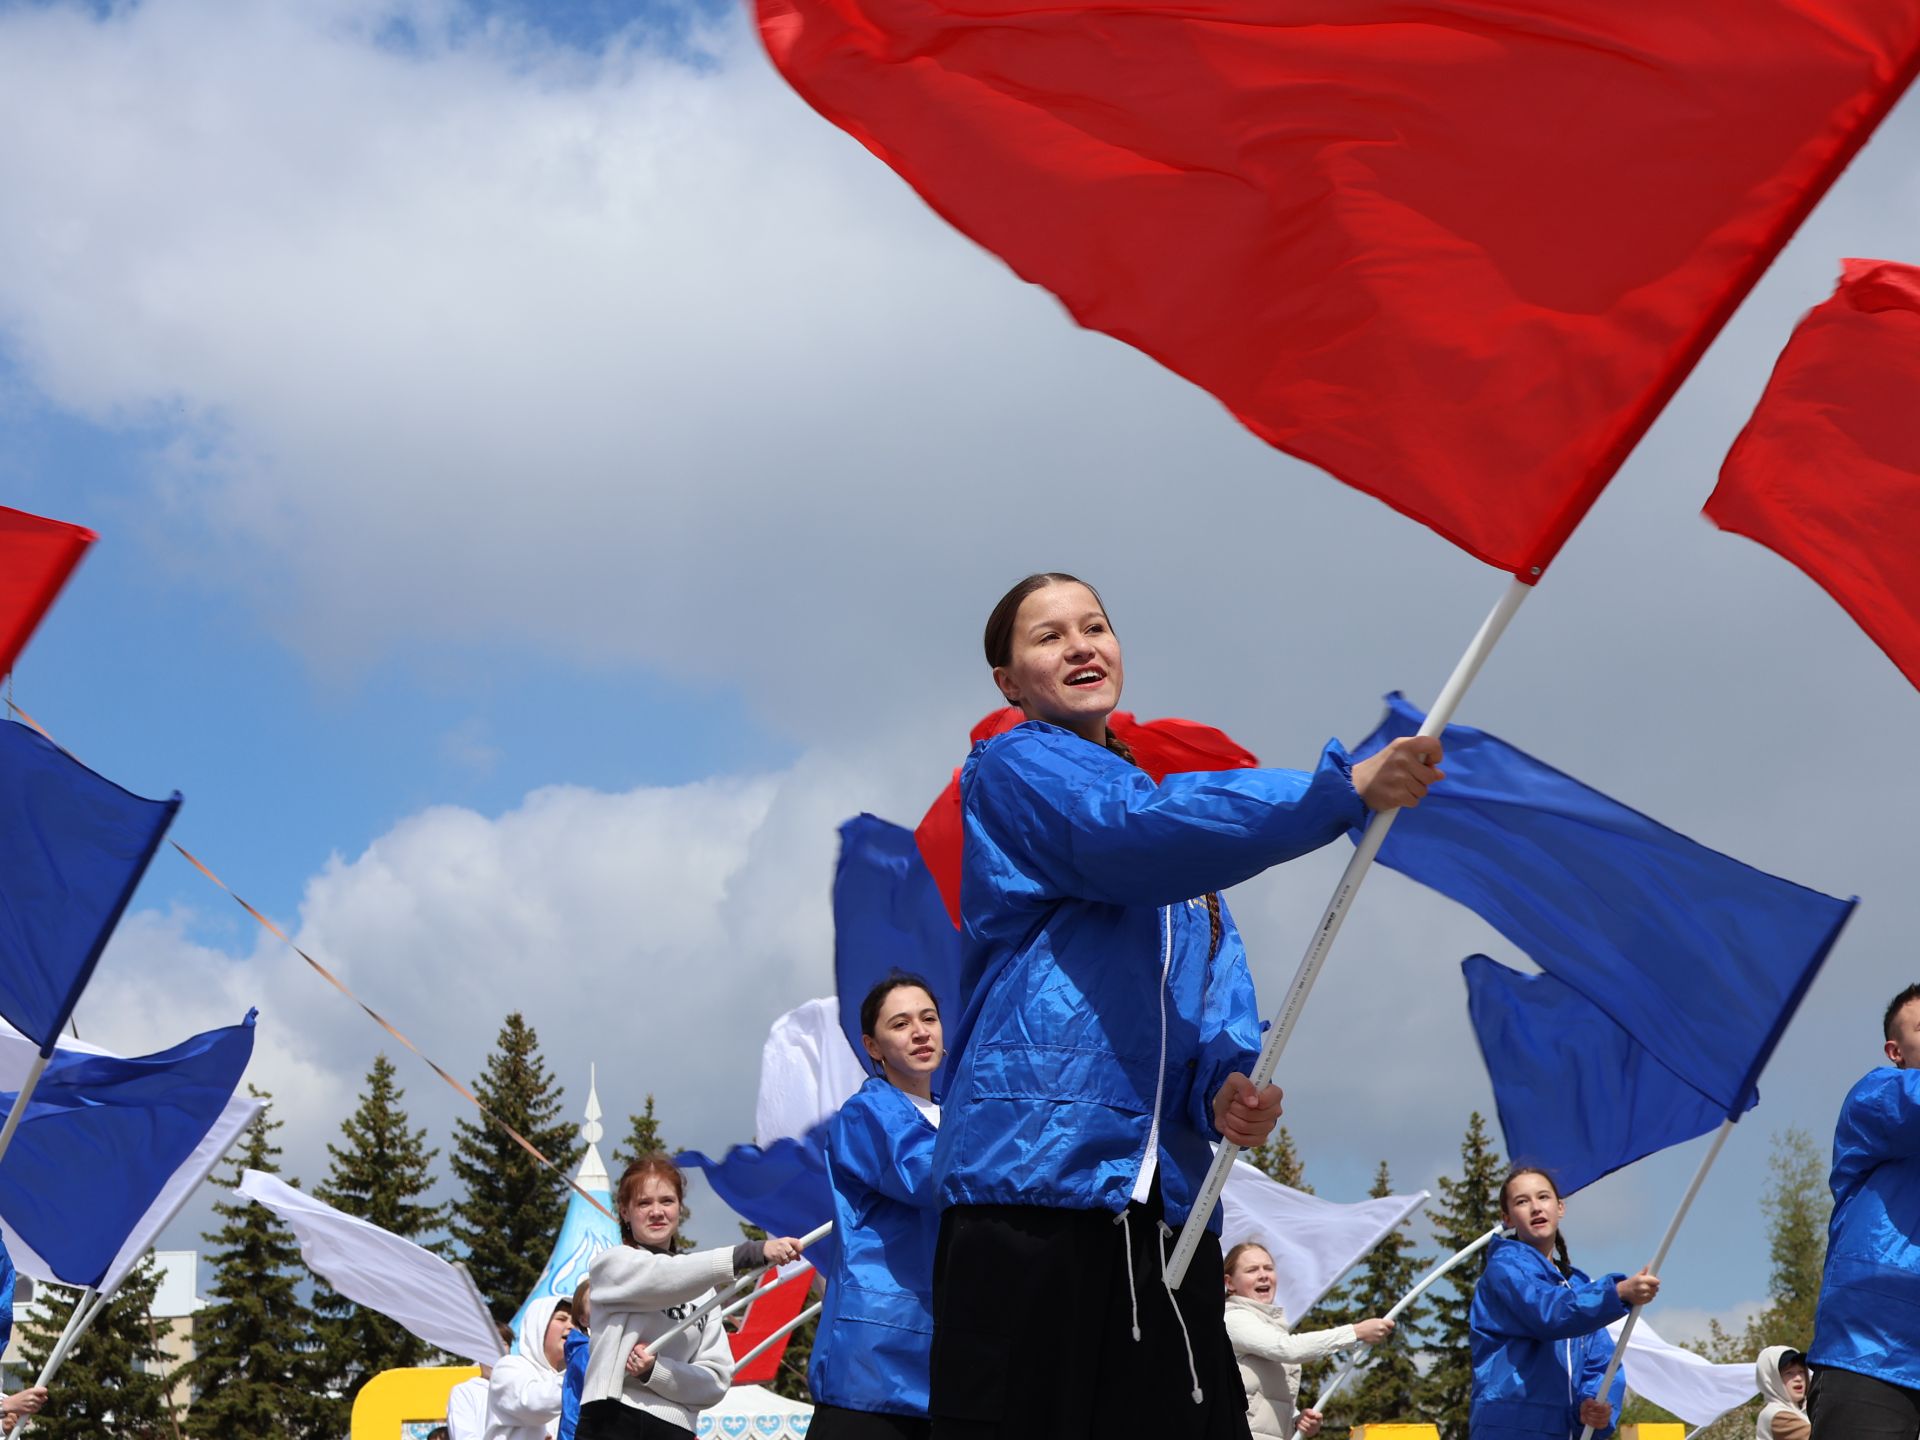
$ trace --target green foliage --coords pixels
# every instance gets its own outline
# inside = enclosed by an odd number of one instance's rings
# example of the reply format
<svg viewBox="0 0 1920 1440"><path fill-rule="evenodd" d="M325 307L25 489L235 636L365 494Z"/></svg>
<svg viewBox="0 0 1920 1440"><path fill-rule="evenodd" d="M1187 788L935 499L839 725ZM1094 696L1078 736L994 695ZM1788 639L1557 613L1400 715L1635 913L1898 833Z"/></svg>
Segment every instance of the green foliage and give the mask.
<svg viewBox="0 0 1920 1440"><path fill-rule="evenodd" d="M453 1203L450 1231L465 1254L465 1264L498 1320L509 1320L537 1282L565 1213L569 1193L564 1178L584 1152L575 1128L562 1117L564 1090L544 1065L535 1031L517 1011L507 1016L483 1074L473 1087L482 1104L559 1166L561 1174L542 1166L497 1125L455 1119L451 1168L466 1192Z"/></svg>
<svg viewBox="0 0 1920 1440"><path fill-rule="evenodd" d="M1288 1130L1281 1125L1267 1141L1258 1146L1244 1151L1242 1158L1277 1182L1304 1193L1314 1194L1313 1187L1304 1180L1304 1165Z"/></svg>
<svg viewBox="0 0 1920 1440"><path fill-rule="evenodd" d="M1427 1294L1434 1307L1422 1403L1428 1419L1439 1428L1442 1440L1467 1440L1471 1400L1472 1371L1469 1317L1474 1290L1485 1265L1481 1256L1456 1267ZM1499 1190L1505 1167L1479 1112L1472 1112L1460 1148L1461 1168L1458 1178L1439 1177L1440 1207L1431 1213L1436 1244L1443 1257L1459 1252L1485 1233L1498 1219Z"/></svg>
<svg viewBox="0 0 1920 1440"><path fill-rule="evenodd" d="M1424 1300L1398 1317L1394 1335L1367 1353L1370 1363L1362 1376L1351 1382L1334 1398L1325 1433L1343 1433L1350 1425L1424 1421L1423 1380L1415 1357L1425 1347L1427 1310ZM1327 1323L1349 1323L1383 1315L1412 1288L1429 1263L1417 1254L1409 1222L1402 1222L1371 1251L1362 1265L1338 1291ZM1392 1194L1388 1163L1380 1162L1370 1196L1378 1198Z"/></svg>
<svg viewBox="0 0 1920 1440"><path fill-rule="evenodd" d="M92 1440L104 1434L128 1440L161 1440L174 1434L168 1396L171 1383L151 1309L160 1276L151 1254L132 1273L73 1348L54 1377L48 1409L34 1422L31 1433L47 1440ZM21 1369L31 1378L39 1375L72 1313L80 1292L49 1286L39 1291L48 1303L21 1324Z"/></svg>
<svg viewBox="0 0 1920 1440"><path fill-rule="evenodd" d="M655 1113L655 1097L648 1093L642 1113L630 1115L630 1129L627 1138L616 1151L614 1157L614 1175L616 1179L625 1166L643 1155L654 1152L670 1153Z"/></svg>
<svg viewBox="0 0 1920 1440"><path fill-rule="evenodd" d="M393 1064L383 1055L377 1055L356 1112L342 1124L343 1146L328 1145L331 1162L328 1178L314 1193L334 1207L436 1251L445 1247L433 1237L445 1223L443 1207L421 1202L432 1182L431 1163L439 1151L425 1147L425 1130L410 1130ZM390 1319L346 1300L316 1275L314 1297L328 1396L322 1403L333 1433L346 1433L353 1398L369 1378L387 1369L436 1363L436 1352Z"/></svg>
<svg viewBox="0 0 1920 1440"><path fill-rule="evenodd" d="M211 1303L194 1318L195 1358L184 1368L196 1391L186 1428L196 1440L306 1440L327 1434L319 1396L322 1381L315 1351L313 1313L299 1301L296 1287L301 1268L297 1247L271 1211L250 1201L216 1203L213 1212L225 1223L203 1239L213 1246ZM231 1173L219 1183L222 1190L238 1186L246 1168L277 1174L279 1149L269 1137L281 1125L262 1110L245 1132ZM257 1099L271 1099L263 1092L249 1087Z"/></svg>

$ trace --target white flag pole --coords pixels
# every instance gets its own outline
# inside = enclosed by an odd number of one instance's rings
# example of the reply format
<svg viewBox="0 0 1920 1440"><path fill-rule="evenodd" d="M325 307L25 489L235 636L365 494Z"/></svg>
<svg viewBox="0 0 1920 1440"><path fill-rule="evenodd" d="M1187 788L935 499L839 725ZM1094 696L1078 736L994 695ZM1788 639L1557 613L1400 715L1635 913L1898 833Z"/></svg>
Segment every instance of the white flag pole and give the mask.
<svg viewBox="0 0 1920 1440"><path fill-rule="evenodd" d="M823 1307L824 1301L817 1301L773 1332L735 1363L735 1373L746 1368L770 1347L802 1324L818 1315ZM655 1340L650 1347L659 1343Z"/></svg>
<svg viewBox="0 0 1920 1440"><path fill-rule="evenodd" d="M1507 1230L1505 1224L1501 1222L1433 1268L1382 1317L1394 1321L1437 1281L1479 1252ZM1316 1399L1314 1409L1323 1410L1347 1380L1361 1368L1357 1361L1340 1371ZM1297 1425L1292 1440L1300 1440Z"/></svg>
<svg viewBox="0 0 1920 1440"><path fill-rule="evenodd" d="M0 1157L4 1157L27 1106L50 1061L53 1047L49 1042L46 1052L36 1055L0 1130Z"/></svg>
<svg viewBox="0 0 1920 1440"><path fill-rule="evenodd" d="M1270 1083L1291 1032L1358 891L1399 811L1390 810L1374 814L1346 867L1314 934L1268 1034L1251 1078L1256 1087ZM1516 578L1511 582L1460 659L1418 733L1429 738L1440 734L1532 586ZM1184 1278L1241 1147L1225 1141L1217 1147L1211 1167L1164 1271L1168 1286L1177 1287Z"/></svg>
<svg viewBox="0 0 1920 1440"><path fill-rule="evenodd" d="M772 1284L753 1289L724 1306L719 1312L719 1318L723 1320L743 1310L759 1299L799 1279L811 1279L818 1271L809 1264L802 1264L774 1280Z"/></svg>
<svg viewBox="0 0 1920 1440"><path fill-rule="evenodd" d="M68 1321L35 1382L35 1387L46 1388L50 1385L71 1349L82 1338L92 1322L110 1301L102 1296L97 1289L88 1286L77 1300ZM35 1416L23 1415L12 1433L16 1437L23 1435L30 1429Z"/></svg>
<svg viewBox="0 0 1920 1440"><path fill-rule="evenodd" d="M1693 1202L1735 1123L1735 1118L1730 1117L1723 1121L1681 1201L1653 1258L1647 1268L1657 1274L1662 1265ZM1599 1387L1598 1398L1604 1398L1623 1359L1629 1341L1643 1307L1635 1304L1630 1310L1614 1348L1613 1354ZM1581 1440L1593 1440L1594 1426L1584 1426Z"/></svg>
<svg viewBox="0 0 1920 1440"><path fill-rule="evenodd" d="M657 1337L647 1342L650 1348L655 1348L699 1322L716 1308L757 1284L766 1267L761 1265L743 1275L716 1293L687 1316ZM834 1228L831 1221L800 1238L803 1249L825 1237Z"/></svg>

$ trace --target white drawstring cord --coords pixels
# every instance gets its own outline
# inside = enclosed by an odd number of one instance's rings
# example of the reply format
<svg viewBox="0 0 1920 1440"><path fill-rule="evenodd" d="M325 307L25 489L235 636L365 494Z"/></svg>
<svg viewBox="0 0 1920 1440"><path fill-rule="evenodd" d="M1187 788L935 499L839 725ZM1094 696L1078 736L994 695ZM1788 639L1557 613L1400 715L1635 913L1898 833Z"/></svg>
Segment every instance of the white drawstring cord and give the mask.
<svg viewBox="0 0 1920 1440"><path fill-rule="evenodd" d="M1132 1339L1138 1343L1142 1337L1138 1318L1137 1292L1135 1288L1134 1269L1131 1252L1130 1229L1127 1210L1123 1209L1115 1218L1115 1223L1123 1228L1123 1248L1126 1256L1132 1326Z"/></svg>
<svg viewBox="0 0 1920 1440"><path fill-rule="evenodd" d="M1158 1223L1162 1283L1180 1328L1189 1364L1190 1377L1193 1383L1192 1400L1197 1405L1204 1404L1204 1395L1199 1380L1190 1338L1183 1316L1179 1309L1176 1296L1166 1274L1167 1259L1166 1241L1174 1232L1164 1221Z"/></svg>

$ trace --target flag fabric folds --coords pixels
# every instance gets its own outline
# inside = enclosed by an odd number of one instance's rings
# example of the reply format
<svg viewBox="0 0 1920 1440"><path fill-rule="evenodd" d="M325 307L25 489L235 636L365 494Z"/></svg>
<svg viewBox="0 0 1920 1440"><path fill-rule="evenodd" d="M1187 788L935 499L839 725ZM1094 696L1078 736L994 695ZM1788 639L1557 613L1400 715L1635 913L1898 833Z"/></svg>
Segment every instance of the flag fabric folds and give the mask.
<svg viewBox="0 0 1920 1440"><path fill-rule="evenodd" d="M25 725L0 721L0 1015L52 1055L54 1045L124 909L181 803L177 792L167 801L144 800L94 773Z"/></svg>
<svg viewBox="0 0 1920 1440"><path fill-rule="evenodd" d="M1778 878L1696 843L1480 730L1451 725L1444 732L1446 783L1399 817L1380 852L1379 861L1473 909L1539 966L1591 1002L1729 1118L1748 1108L1764 1065L1855 905ZM1416 733L1424 717L1396 692L1383 723L1353 753L1363 759L1396 738Z"/></svg>
<svg viewBox="0 0 1920 1440"><path fill-rule="evenodd" d="M156 1241L159 1235L262 1108L262 1102L242 1094L231 1097L198 1145L174 1171L147 1208L133 1224L97 1288L110 1297ZM4 1199L0 1197L0 1231L21 1272L41 1282L86 1285L84 1277L60 1273L23 1238L13 1224ZM35 1060L39 1046L0 1022L0 1090L17 1092ZM124 1058L70 1038L59 1045L59 1053Z"/></svg>
<svg viewBox="0 0 1920 1440"><path fill-rule="evenodd" d="M94 531L0 506L0 677L11 671L18 656L90 544L97 538Z"/></svg>
<svg viewBox="0 0 1920 1440"><path fill-rule="evenodd" d="M1630 1390L1682 1419L1688 1426L1702 1427L1752 1398L1758 1391L1754 1362L1714 1363L1697 1354L1669 1344L1642 1317L1629 1337L1622 1363ZM1606 1327L1616 1343L1626 1322L1623 1317Z"/></svg>
<svg viewBox="0 0 1920 1440"><path fill-rule="evenodd" d="M1243 1160L1235 1162L1223 1193L1223 1249L1248 1240L1264 1246L1276 1261L1276 1302L1284 1307L1291 1323L1296 1324L1352 1267L1430 1198L1430 1192L1373 1198L1353 1203L1340 1203L1304 1193L1281 1184Z"/></svg>
<svg viewBox="0 0 1920 1440"><path fill-rule="evenodd" d="M912 832L866 813L840 825L841 846L832 891L835 975L839 1018L848 1043L864 1070L867 1066L860 1031L860 1007L870 988L895 969L915 973L927 980L944 1016L956 1018L960 1011L961 940Z"/></svg>
<svg viewBox="0 0 1920 1440"><path fill-rule="evenodd" d="M1157 781L1170 774L1258 767L1258 759L1220 730L1188 720L1170 717L1141 722L1130 712L1116 711L1108 718L1111 731L1130 748L1138 765ZM914 837L922 857L937 884L954 927L960 926L959 896L963 846L962 808L957 767L949 783L929 808L916 829ZM972 744L1012 729L1026 718L1019 709L1007 706L984 717L969 733Z"/></svg>
<svg viewBox="0 0 1920 1440"><path fill-rule="evenodd" d="M467 1272L430 1251L367 1220L343 1212L269 1174L249 1169L234 1193L265 1206L292 1228L307 1266L343 1296L390 1319L430 1345L483 1366L493 1364L505 1352L490 1315Z"/></svg>
<svg viewBox="0 0 1920 1440"><path fill-rule="evenodd" d="M1920 687L1920 460L1916 399L1920 396L1920 267L1886 261L1847 259L1836 293L1804 318L1781 355L1756 411L1732 447L1704 513L1720 528L1753 538L1795 565L1831 594L1912 683Z"/></svg>
<svg viewBox="0 0 1920 1440"><path fill-rule="evenodd" d="M735 1145L717 1159L698 1151L682 1151L673 1158L681 1167L701 1170L714 1191L734 1212L773 1235L802 1236L835 1218L827 1164L826 1125L824 1121L803 1136L780 1138L767 1145ZM809 1247L807 1257L824 1273L832 1271L832 1233Z"/></svg>
<svg viewBox="0 0 1920 1440"><path fill-rule="evenodd" d="M210 1031L157 1054L131 1058L60 1050L46 1069L0 1165L0 1214L62 1282L103 1289L125 1244L225 1112L252 1054L254 1012L241 1024ZM0 1111L13 1105L14 1094L0 1095Z"/></svg>
<svg viewBox="0 0 1920 1440"><path fill-rule="evenodd" d="M841 1027L839 1002L831 996L806 1002L776 1019L763 1046L754 1138L763 1147L780 1139L802 1137L835 1112L861 1086L867 1073L856 1058Z"/></svg>
<svg viewBox="0 0 1920 1440"><path fill-rule="evenodd" d="M1519 973L1480 954L1462 962L1469 993L1469 1012L1492 1085L1508 1154L1517 1162L1541 1163L1554 1177L1562 1194L1570 1194L1637 1159L1715 1129L1727 1115L1723 1106L1693 1088L1598 1007L1552 975ZM1757 1104L1757 1092L1750 1092L1742 1110Z"/></svg>
<svg viewBox="0 0 1920 1440"><path fill-rule="evenodd" d="M1259 436L1420 520L1479 558L1528 579L1547 563L1759 275L1912 79L1920 58L1920 0L1440 0L1413 8L1377 0L1144 0L1066 9L1034 0L757 0L758 27L777 68L815 109L884 160L952 224L1059 297L1078 322L1133 345L1210 392Z"/></svg>

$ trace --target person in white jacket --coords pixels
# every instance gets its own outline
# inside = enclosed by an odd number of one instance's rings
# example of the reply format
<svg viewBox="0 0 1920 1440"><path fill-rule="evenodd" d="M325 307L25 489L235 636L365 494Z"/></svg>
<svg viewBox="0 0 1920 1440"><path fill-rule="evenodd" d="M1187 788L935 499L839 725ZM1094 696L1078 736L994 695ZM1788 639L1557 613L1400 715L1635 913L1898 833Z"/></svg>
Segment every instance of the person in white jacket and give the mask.
<svg viewBox="0 0 1920 1440"><path fill-rule="evenodd" d="M571 1298L547 1295L531 1300L521 1317L515 1351L494 1363L488 1383L488 1408L485 1440L541 1440L554 1432L560 1414L565 1337L570 1327Z"/></svg>
<svg viewBox="0 0 1920 1440"><path fill-rule="evenodd" d="M1236 1244L1225 1256L1226 1326L1246 1394L1249 1429L1255 1440L1291 1440L1297 1427L1302 1438L1318 1435L1323 1418L1313 1409L1297 1409L1301 1366L1357 1343L1374 1345L1391 1333L1395 1323L1380 1317L1297 1335L1292 1332L1283 1307L1275 1304L1276 1272L1271 1253L1255 1242Z"/></svg>
<svg viewBox="0 0 1920 1440"><path fill-rule="evenodd" d="M1756 1419L1756 1440L1810 1440L1811 1426L1805 1408L1809 1371L1802 1353L1790 1347L1777 1345L1764 1348L1755 1362L1755 1375L1763 1405Z"/></svg>
<svg viewBox="0 0 1920 1440"><path fill-rule="evenodd" d="M718 1286L746 1271L799 1258L801 1242L785 1237L681 1254L674 1253L683 1206L685 1178L669 1158L659 1153L639 1157L625 1168L616 1191L616 1211L624 1243L596 1255L588 1272L593 1325L576 1440L683 1440L695 1430L699 1411L721 1400L732 1383L733 1361L725 1330L715 1311L664 1342L659 1337L691 1313Z"/></svg>

